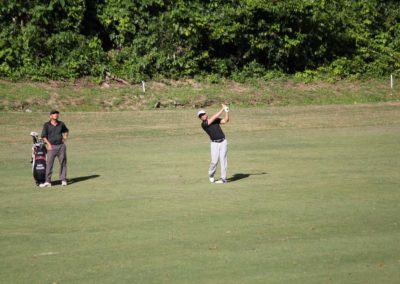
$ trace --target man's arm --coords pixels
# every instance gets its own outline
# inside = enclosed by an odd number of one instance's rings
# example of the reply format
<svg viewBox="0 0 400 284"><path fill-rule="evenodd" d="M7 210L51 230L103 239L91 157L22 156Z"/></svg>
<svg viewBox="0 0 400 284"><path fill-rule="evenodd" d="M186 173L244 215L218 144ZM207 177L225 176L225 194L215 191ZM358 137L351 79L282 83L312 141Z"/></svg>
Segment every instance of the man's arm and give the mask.
<svg viewBox="0 0 400 284"><path fill-rule="evenodd" d="M47 144L48 150L52 150L52 146L48 140L47 137L44 137L42 138L45 143Z"/></svg>
<svg viewBox="0 0 400 284"><path fill-rule="evenodd" d="M222 107L220 111L219 111L210 118L209 117L207 121L208 125L211 125L216 119L220 117L220 116L224 111L224 105L222 105Z"/></svg>
<svg viewBox="0 0 400 284"><path fill-rule="evenodd" d="M225 116L221 121L220 123L223 124L225 124L229 122L229 112L225 112Z"/></svg>
<svg viewBox="0 0 400 284"><path fill-rule="evenodd" d="M63 135L63 141L67 140L69 135L69 132L64 132Z"/></svg>
<svg viewBox="0 0 400 284"><path fill-rule="evenodd" d="M43 127L42 133L41 136L43 140L47 145L48 146L48 150L51 150L52 149L52 145L50 143L47 138L48 137L47 124L46 122Z"/></svg>
<svg viewBox="0 0 400 284"><path fill-rule="evenodd" d="M63 141L67 140L69 135L69 130L63 122L62 129L62 131Z"/></svg>

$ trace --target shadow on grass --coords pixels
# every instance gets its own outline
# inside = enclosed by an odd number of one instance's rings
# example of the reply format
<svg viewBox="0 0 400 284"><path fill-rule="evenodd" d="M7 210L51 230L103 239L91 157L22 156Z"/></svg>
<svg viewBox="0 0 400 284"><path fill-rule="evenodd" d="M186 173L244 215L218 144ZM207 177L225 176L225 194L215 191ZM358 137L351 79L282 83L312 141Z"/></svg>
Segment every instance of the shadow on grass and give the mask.
<svg viewBox="0 0 400 284"><path fill-rule="evenodd" d="M263 175L267 174L266 172L262 172L260 173L237 173L235 174L231 177L227 179L227 181L232 182L247 178L251 176L258 175Z"/></svg>
<svg viewBox="0 0 400 284"><path fill-rule="evenodd" d="M100 175L88 175L90 176L85 176L77 177L69 179L66 180L68 180L68 184L71 184L80 182L100 177ZM61 180L57 180L57 181L52 182L52 185L61 185Z"/></svg>

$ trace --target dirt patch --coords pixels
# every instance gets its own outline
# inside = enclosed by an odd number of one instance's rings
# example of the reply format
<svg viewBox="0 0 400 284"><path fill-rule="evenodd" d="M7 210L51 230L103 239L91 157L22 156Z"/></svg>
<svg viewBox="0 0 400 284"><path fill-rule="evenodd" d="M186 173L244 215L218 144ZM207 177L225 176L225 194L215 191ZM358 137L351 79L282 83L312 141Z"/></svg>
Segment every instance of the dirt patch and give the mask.
<svg viewBox="0 0 400 284"><path fill-rule="evenodd" d="M94 79L84 78L80 78L75 80L69 84L69 86L73 86L76 89L90 88L94 88L99 86L100 85L92 80Z"/></svg>
<svg viewBox="0 0 400 284"><path fill-rule="evenodd" d="M388 103L384 103L384 105L392 106L396 106L400 107L400 102L386 102Z"/></svg>
<svg viewBox="0 0 400 284"><path fill-rule="evenodd" d="M71 105L76 106L78 106L84 104L85 100L83 97L71 97L69 100Z"/></svg>
<svg viewBox="0 0 400 284"><path fill-rule="evenodd" d="M16 101L12 103L11 109L14 111L23 111L30 108L30 105L25 101Z"/></svg>
<svg viewBox="0 0 400 284"><path fill-rule="evenodd" d="M151 90L159 91L165 89L167 86L168 85L164 82L151 82L149 87L151 88Z"/></svg>
<svg viewBox="0 0 400 284"><path fill-rule="evenodd" d="M58 93L55 92L51 94L49 100L48 98L47 104L50 108L54 108L56 109L60 107L60 102L59 97L60 97Z"/></svg>
<svg viewBox="0 0 400 284"><path fill-rule="evenodd" d="M164 86L181 87L191 87L198 90L202 89L202 84L193 79L171 80L173 79L164 79L158 82L151 82L152 85Z"/></svg>
<svg viewBox="0 0 400 284"><path fill-rule="evenodd" d="M226 88L231 92L238 93L248 93L250 88L242 84L235 82L230 82L226 84L225 83Z"/></svg>
<svg viewBox="0 0 400 284"><path fill-rule="evenodd" d="M201 96L198 96L194 99L192 100L191 104L192 108L202 108L210 106L214 104L215 102L214 100L204 95L199 95Z"/></svg>

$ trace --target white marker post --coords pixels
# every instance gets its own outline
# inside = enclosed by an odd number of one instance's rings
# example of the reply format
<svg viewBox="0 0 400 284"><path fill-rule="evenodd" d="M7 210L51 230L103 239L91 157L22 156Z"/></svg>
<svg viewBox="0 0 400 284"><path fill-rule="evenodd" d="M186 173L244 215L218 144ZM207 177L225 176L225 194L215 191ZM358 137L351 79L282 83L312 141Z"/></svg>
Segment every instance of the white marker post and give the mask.
<svg viewBox="0 0 400 284"><path fill-rule="evenodd" d="M394 86L394 81L393 74L391 74L390 77L390 84L392 90Z"/></svg>
<svg viewBox="0 0 400 284"><path fill-rule="evenodd" d="M142 87L144 94L146 90L145 87L145 83L146 82L142 81Z"/></svg>

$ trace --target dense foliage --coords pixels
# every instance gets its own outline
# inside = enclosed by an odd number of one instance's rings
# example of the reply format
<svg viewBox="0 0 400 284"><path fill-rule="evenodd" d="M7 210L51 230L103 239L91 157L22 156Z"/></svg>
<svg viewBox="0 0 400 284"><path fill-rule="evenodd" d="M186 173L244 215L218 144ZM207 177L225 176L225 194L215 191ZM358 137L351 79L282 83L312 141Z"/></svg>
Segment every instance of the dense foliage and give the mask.
<svg viewBox="0 0 400 284"><path fill-rule="evenodd" d="M341 77L365 75L381 76L393 73L400 74L400 6L397 0L380 1L376 0L338 0L334 1L318 0L223 0L187 1L179 0L29 0L0 0L0 76L6 78L61 79L91 76L102 78L106 72L133 82L151 78L192 76L227 77L240 80L247 77L270 77L279 74L296 74L300 76L328 76Z"/></svg>

